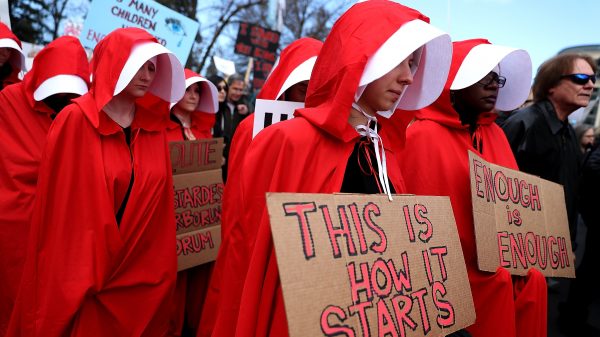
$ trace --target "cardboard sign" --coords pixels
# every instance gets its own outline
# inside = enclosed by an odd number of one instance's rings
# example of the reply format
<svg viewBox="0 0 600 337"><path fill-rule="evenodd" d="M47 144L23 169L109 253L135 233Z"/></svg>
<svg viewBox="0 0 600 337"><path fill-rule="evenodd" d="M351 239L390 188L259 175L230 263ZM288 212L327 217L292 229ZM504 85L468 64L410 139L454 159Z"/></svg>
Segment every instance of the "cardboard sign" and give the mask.
<svg viewBox="0 0 600 337"><path fill-rule="evenodd" d="M182 234L177 236L178 271L184 270L195 266L214 261L217 256L221 241L221 226L216 226L210 228L202 229Z"/></svg>
<svg viewBox="0 0 600 337"><path fill-rule="evenodd" d="M173 173L174 202L177 237L178 270L182 270L215 260L220 243L221 203L224 188L221 169L223 142L222 138L189 141L169 142Z"/></svg>
<svg viewBox="0 0 600 337"><path fill-rule="evenodd" d="M450 203L448 197L395 196L391 203L385 195L317 194L267 193L267 201L289 328L290 337L311 336L442 336L472 324L476 319L463 256Z"/></svg>
<svg viewBox="0 0 600 337"><path fill-rule="evenodd" d="M305 107L303 102L294 102L270 100L257 99L255 105L253 132L253 138L263 129L273 124L294 118L294 110Z"/></svg>
<svg viewBox="0 0 600 337"><path fill-rule="evenodd" d="M174 198L177 233L180 234L208 227L219 226L221 218L221 201L224 188L221 170L211 170L207 171L173 175L174 192Z"/></svg>
<svg viewBox="0 0 600 337"><path fill-rule="evenodd" d="M83 46L89 49L94 49L95 45L106 35L118 28L127 27L138 27L144 29L157 38L158 42L174 53L182 64L186 64L192 46L198 32L199 23L152 0L94 0L91 4L86 17L82 31L79 38Z"/></svg>
<svg viewBox="0 0 600 337"><path fill-rule="evenodd" d="M177 174L195 172L220 168L222 163L223 138L211 138L192 141L169 142L173 174Z"/></svg>
<svg viewBox="0 0 600 337"><path fill-rule="evenodd" d="M241 21L235 45L235 53L248 56L269 62L274 63L276 59L276 53L279 45L280 33L257 25Z"/></svg>
<svg viewBox="0 0 600 337"><path fill-rule="evenodd" d="M473 152L469 151L472 199L478 261L480 270L494 272L499 265L505 268L513 275L526 275L529 268L536 268L546 276L575 278L574 255L572 250L563 190L562 186L538 177L493 164L482 159Z"/></svg>

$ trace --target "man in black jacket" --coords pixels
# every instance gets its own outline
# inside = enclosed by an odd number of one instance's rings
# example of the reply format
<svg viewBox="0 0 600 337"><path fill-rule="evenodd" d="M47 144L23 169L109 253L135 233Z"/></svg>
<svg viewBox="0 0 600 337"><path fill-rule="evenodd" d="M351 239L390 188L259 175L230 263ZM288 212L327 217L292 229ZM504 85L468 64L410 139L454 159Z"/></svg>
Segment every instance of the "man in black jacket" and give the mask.
<svg viewBox="0 0 600 337"><path fill-rule="evenodd" d="M563 185L572 243L575 239L577 222L576 197L576 187L579 174L580 153L578 141L567 117L577 109L588 105L594 85L596 68L595 62L589 57L573 54L563 54L550 59L540 66L533 85L534 104L518 111L509 117L502 125L518 164L520 170Z"/></svg>
<svg viewBox="0 0 600 337"><path fill-rule="evenodd" d="M534 104L518 111L509 117L502 125L518 164L520 170L563 185L571 239L575 250L575 245L577 222L577 188L580 171L581 153L578 140L573 129L568 120L568 116L577 109L588 105L596 79L596 64L590 57L573 54L563 54L552 58L541 65L534 81L533 88ZM560 308L559 328L570 336L595 336L594 329L587 322L587 315L571 306L574 302Z"/></svg>

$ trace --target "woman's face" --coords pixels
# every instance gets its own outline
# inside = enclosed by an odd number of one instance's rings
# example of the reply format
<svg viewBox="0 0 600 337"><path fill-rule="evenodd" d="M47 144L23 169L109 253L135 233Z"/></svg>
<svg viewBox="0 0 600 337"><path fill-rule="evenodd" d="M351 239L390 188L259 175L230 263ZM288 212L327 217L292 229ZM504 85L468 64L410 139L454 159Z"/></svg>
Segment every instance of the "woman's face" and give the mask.
<svg viewBox="0 0 600 337"><path fill-rule="evenodd" d="M11 53L11 49L6 47L0 47L0 66L2 66L9 60Z"/></svg>
<svg viewBox="0 0 600 337"><path fill-rule="evenodd" d="M387 111L391 109L401 96L406 87L412 83L413 79L411 68L413 64L413 54L411 54L398 65L389 72L383 76L367 85L358 102L360 106L367 110L366 112L373 115L378 111Z"/></svg>
<svg viewBox="0 0 600 337"><path fill-rule="evenodd" d="M486 75L483 79L468 87L463 89L454 91L454 101L455 109L467 112L480 113L492 111L495 107L499 89L499 81L503 80L499 77L497 73L492 71Z"/></svg>
<svg viewBox="0 0 600 337"><path fill-rule="evenodd" d="M194 83L187 87L186 91L183 97L177 104L178 107L187 112L191 112L195 111L200 99L200 87L198 83Z"/></svg>
<svg viewBox="0 0 600 337"><path fill-rule="evenodd" d="M124 92L134 97L141 97L145 95L149 88L156 74L156 69L154 64L150 61L146 61L143 66L139 69L132 79L126 87Z"/></svg>
<svg viewBox="0 0 600 337"><path fill-rule="evenodd" d="M220 81L217 86L218 94L218 101L221 103L225 101L227 94L225 81Z"/></svg>

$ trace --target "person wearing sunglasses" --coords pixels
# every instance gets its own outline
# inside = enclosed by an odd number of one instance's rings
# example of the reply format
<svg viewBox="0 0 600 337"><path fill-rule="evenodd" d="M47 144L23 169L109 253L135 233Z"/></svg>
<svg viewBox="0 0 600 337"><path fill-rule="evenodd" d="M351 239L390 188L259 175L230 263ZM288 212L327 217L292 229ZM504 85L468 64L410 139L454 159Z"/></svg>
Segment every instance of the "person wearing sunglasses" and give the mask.
<svg viewBox="0 0 600 337"><path fill-rule="evenodd" d="M226 81L221 76L215 75L211 75L213 76L208 77L208 80L213 83L216 87L217 88L219 105L224 104L225 104L225 100L227 96L228 88ZM221 110L221 107L219 107L219 110Z"/></svg>
<svg viewBox="0 0 600 337"><path fill-rule="evenodd" d="M576 249L577 210L576 197L582 155L576 134L568 119L569 115L578 109L588 105L596 79L597 66L591 57L577 54L562 54L549 59L540 66L533 84L534 104L514 113L502 126L510 143L520 170L563 185L572 247ZM587 336L591 328L586 322L588 317L580 311L587 309L576 310L578 306L571 306L568 310L562 307L559 328L578 336Z"/></svg>
<svg viewBox="0 0 600 337"><path fill-rule="evenodd" d="M564 186L565 198L571 238L575 250L577 216L575 199L581 152L579 148L579 142L567 117L577 109L588 106L596 78L597 66L591 57L574 54L562 54L549 59L540 66L533 84L534 104L518 111L505 121L502 126L510 143L519 167L523 171L560 184Z"/></svg>
<svg viewBox="0 0 600 337"><path fill-rule="evenodd" d="M503 131L494 121L497 117L496 110L512 110L520 106L528 96L531 77L531 59L525 50L495 45L484 39L473 39L453 43L453 56L448 79L440 97L431 105L416 112L415 117L406 130L406 143L397 163L400 167L406 186L406 193L421 195L445 195L450 197L465 260L476 313L476 323L466 329L474 337L502 337L511 336L546 337L547 289L545 279L537 269L530 269L526 277L511 276L507 270L500 267L495 273L480 271L478 266L471 197L468 150L475 152L487 161L517 170L516 162Z"/></svg>

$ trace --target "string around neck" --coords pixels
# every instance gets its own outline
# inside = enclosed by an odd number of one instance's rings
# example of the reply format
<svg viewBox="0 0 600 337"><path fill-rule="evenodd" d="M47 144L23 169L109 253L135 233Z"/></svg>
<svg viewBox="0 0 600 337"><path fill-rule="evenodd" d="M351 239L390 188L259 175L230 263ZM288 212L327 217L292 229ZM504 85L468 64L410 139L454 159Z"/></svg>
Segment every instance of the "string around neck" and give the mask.
<svg viewBox="0 0 600 337"><path fill-rule="evenodd" d="M360 124L354 127L355 129L361 136L366 137L374 144L378 173L380 184L383 190L382 193L387 194L389 201L393 200L391 193L387 171L387 165L385 151L382 140L378 133L377 118L366 113L362 107L357 103L353 102L351 107L362 113L367 119L367 125ZM372 124L374 128L370 128Z"/></svg>

